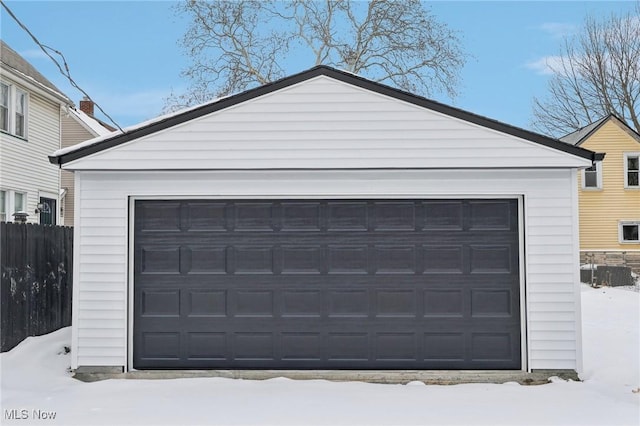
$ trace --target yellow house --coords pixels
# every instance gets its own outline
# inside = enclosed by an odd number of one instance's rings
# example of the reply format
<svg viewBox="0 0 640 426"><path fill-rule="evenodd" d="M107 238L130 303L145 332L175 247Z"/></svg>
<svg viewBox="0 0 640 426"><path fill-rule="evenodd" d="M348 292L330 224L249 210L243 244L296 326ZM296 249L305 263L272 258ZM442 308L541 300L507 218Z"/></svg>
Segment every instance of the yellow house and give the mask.
<svg viewBox="0 0 640 426"><path fill-rule="evenodd" d="M561 140L605 155L603 160L578 173L580 242L581 262L615 265L628 265L638 272L640 268L640 242L639 238L640 218L640 186L639 182L640 150L640 135L615 115L609 115L581 129L562 138Z"/></svg>

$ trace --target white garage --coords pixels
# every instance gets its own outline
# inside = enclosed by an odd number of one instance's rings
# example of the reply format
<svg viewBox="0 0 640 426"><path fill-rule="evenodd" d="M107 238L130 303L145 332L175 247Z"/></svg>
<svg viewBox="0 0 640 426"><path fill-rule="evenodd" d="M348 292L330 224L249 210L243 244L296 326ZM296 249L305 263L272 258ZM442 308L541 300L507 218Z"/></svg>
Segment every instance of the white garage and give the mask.
<svg viewBox="0 0 640 426"><path fill-rule="evenodd" d="M497 370L531 372L537 370L580 371L581 364L576 173L596 160L595 153L321 65L276 82L58 151L49 159L75 174L76 192L72 368L85 372L151 370Z"/></svg>

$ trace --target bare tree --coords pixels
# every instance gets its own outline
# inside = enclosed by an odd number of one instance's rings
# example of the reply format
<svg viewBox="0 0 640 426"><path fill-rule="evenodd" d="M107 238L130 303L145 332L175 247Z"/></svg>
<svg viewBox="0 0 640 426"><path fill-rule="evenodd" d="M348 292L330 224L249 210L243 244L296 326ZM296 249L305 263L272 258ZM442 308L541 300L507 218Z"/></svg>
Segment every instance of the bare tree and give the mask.
<svg viewBox="0 0 640 426"><path fill-rule="evenodd" d="M182 72L191 85L183 95L172 95L167 101L168 109L201 103L212 98L226 95L275 80L293 72L319 64L329 65L345 70L416 93L428 96L442 92L453 99L460 79L459 73L466 60L458 35L444 24L439 22L419 0L380 0L360 1L338 0L297 0L283 1L269 0L203 1L189 0L177 6L179 13L187 15L190 21L189 27L181 42L192 63Z"/></svg>
<svg viewBox="0 0 640 426"><path fill-rule="evenodd" d="M557 62L547 64L553 73L548 86L548 96L544 99L534 98L533 114L534 118L533 125L536 130L555 136L561 136L574 131L606 115L613 113L630 124L636 131L640 130L640 5L635 12L620 16L612 16L604 21L588 16L580 35L565 39Z"/></svg>

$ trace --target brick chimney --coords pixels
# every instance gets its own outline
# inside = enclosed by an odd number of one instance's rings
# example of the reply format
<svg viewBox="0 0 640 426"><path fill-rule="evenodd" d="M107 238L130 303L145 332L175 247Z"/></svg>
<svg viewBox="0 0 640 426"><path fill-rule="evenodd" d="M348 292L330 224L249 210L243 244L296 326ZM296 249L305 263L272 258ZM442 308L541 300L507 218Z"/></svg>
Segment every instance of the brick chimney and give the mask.
<svg viewBox="0 0 640 426"><path fill-rule="evenodd" d="M89 99L89 98L85 96L79 103L80 105L80 110L86 114L92 117L93 117L94 113L94 102Z"/></svg>

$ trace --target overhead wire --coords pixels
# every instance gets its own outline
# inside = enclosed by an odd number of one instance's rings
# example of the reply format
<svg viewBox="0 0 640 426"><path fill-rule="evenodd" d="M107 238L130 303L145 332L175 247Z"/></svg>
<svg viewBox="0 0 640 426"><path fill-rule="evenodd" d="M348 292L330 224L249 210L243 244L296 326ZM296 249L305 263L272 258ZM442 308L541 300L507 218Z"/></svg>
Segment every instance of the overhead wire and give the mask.
<svg viewBox="0 0 640 426"><path fill-rule="evenodd" d="M0 0L0 3L7 12L13 19L33 40L40 48L55 64L62 75L67 78L71 85L78 90L97 107L108 120L112 123L124 134L123 130L118 124L99 104L92 100L88 93L77 84L70 74L70 69L65 57L60 51L41 43L33 33L28 29L26 25L22 23L6 4L4 0ZM49 51L50 51L57 55L62 59L63 65L61 65L58 61Z"/></svg>

